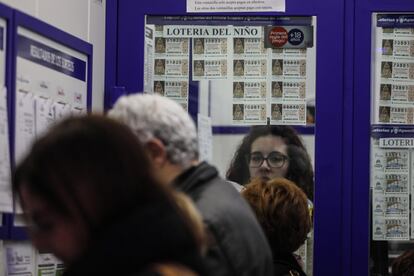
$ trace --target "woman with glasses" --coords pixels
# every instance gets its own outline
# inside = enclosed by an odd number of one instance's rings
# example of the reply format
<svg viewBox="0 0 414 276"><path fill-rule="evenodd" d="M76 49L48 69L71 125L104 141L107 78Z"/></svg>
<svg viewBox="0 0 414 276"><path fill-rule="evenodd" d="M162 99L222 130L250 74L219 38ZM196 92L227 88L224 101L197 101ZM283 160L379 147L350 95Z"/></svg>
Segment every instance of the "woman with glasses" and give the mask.
<svg viewBox="0 0 414 276"><path fill-rule="evenodd" d="M279 177L283 177L292 181L303 190L311 201L313 200L313 171L311 162L306 150L301 140L294 129L288 126L281 126L253 126L248 134L245 136L237 150L229 168L226 174L228 180L244 185L248 184L252 178L260 178L265 181Z"/></svg>

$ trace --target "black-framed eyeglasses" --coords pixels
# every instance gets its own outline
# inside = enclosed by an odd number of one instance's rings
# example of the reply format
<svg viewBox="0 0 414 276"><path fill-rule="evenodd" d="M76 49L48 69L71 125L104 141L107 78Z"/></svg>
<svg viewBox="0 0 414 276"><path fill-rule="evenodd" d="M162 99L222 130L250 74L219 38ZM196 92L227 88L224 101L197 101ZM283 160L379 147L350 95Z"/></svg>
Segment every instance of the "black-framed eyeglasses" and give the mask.
<svg viewBox="0 0 414 276"><path fill-rule="evenodd" d="M272 151L266 157L260 152L253 152L247 155L247 159L249 167L256 168L261 167L265 159L269 167L274 168L279 168L283 167L285 163L289 158L285 155L277 151Z"/></svg>

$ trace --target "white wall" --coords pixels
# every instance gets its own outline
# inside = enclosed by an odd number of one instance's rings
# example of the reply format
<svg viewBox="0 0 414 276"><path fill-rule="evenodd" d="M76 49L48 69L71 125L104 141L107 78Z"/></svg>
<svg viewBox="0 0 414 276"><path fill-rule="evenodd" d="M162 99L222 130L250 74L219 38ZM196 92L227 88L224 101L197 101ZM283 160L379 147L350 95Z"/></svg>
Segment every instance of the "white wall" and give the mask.
<svg viewBox="0 0 414 276"><path fill-rule="evenodd" d="M39 19L77 37L90 43L93 45L93 60L92 105L92 109L99 112L103 110L104 90L105 46L105 10L106 0L0 0L0 2Z"/></svg>

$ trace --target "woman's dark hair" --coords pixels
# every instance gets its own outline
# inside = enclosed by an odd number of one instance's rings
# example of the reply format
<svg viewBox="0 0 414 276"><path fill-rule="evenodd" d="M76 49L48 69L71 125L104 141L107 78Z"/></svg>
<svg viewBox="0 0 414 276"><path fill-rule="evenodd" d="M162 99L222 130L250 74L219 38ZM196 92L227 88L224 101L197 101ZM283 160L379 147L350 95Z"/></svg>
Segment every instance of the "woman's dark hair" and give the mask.
<svg viewBox="0 0 414 276"><path fill-rule="evenodd" d="M289 166L286 178L292 181L304 191L310 200L313 200L313 187L314 189L313 170L312 165L308 154L301 140L295 130L289 126L282 126L276 125L272 126L253 126L248 134L243 139L237 150L226 174L227 179L238 183L245 186L250 180L250 176L248 164L245 157L250 153L252 144L257 138L270 135L282 137L287 146L287 151L289 159Z"/></svg>
<svg viewBox="0 0 414 276"><path fill-rule="evenodd" d="M146 206L153 202L165 202L165 204L173 204L173 200L161 185L156 182L152 174L152 170L150 161L145 150L131 131L125 126L110 119L98 115L67 119L52 128L46 135L35 142L29 154L18 166L14 173L12 186L14 195L18 195L23 187L46 202L59 213L67 217L71 216L68 204L76 207L87 225L94 230L101 228L103 224L110 223L128 210L135 209L140 206Z"/></svg>

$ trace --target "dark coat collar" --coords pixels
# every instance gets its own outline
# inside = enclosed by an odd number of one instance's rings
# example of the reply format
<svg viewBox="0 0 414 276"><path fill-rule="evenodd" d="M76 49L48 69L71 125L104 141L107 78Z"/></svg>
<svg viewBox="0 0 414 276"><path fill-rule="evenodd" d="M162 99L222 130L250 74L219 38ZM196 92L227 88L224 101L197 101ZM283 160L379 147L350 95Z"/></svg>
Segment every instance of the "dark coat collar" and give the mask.
<svg viewBox="0 0 414 276"><path fill-rule="evenodd" d="M191 167L186 170L173 181L173 186L182 191L186 192L190 191L200 185L201 185L218 176L218 171L212 166L205 162L201 162L200 164Z"/></svg>

